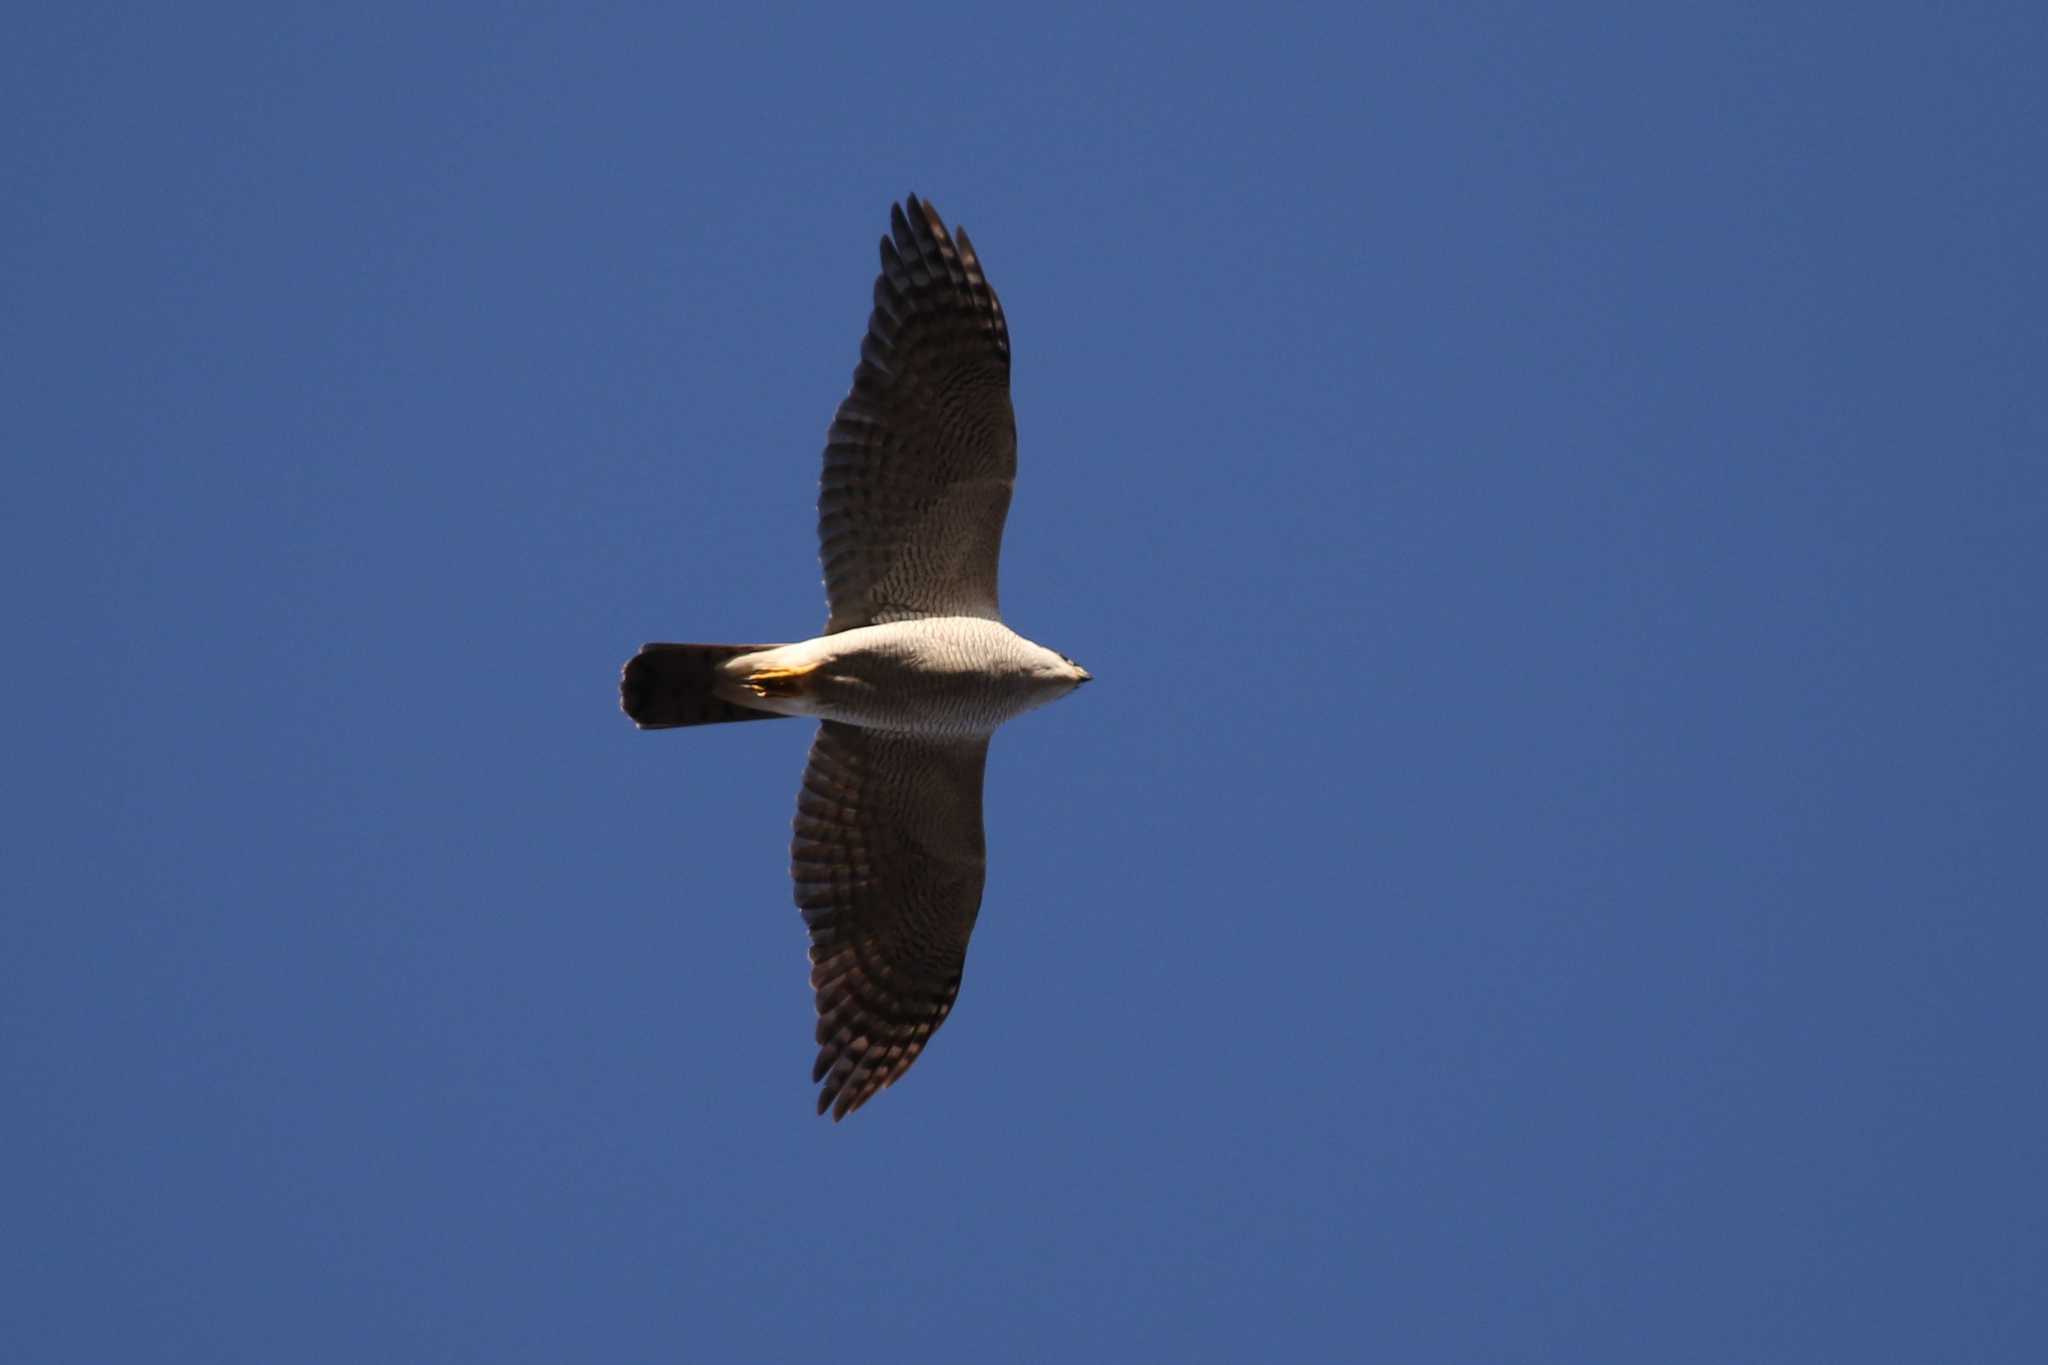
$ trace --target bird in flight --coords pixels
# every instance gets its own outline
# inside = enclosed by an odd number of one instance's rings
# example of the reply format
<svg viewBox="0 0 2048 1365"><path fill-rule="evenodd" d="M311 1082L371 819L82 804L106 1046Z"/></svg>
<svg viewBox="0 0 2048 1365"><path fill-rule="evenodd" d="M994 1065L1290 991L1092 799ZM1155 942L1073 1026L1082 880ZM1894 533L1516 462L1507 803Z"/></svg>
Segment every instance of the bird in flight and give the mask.
<svg viewBox="0 0 2048 1365"><path fill-rule="evenodd" d="M990 736L1005 721L1059 698L1091 678L1075 661L1011 632L998 615L997 562L1017 464L1015 426L1009 391L1010 345L1002 309L964 230L950 234L938 212L914 195L893 207L859 362L827 435L817 514L829 618L820 636L793 644L647 644L623 667L621 707L643 730L797 716L820 719L798 798L791 857L796 902L808 927L816 1009L818 1112L842 1118L906 1073L954 1006L986 876L981 794Z"/></svg>

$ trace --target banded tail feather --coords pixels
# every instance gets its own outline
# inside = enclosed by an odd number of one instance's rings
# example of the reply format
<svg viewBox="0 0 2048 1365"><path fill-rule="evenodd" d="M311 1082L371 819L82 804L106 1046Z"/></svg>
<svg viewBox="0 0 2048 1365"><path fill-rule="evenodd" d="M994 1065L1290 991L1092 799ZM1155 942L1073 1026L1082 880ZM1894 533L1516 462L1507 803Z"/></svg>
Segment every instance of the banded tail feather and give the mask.
<svg viewBox="0 0 2048 1365"><path fill-rule="evenodd" d="M774 713L758 710L721 698L715 694L719 666L734 657L776 647L759 644L648 643L625 664L620 687L622 710L642 729L674 728L749 720L781 718Z"/></svg>

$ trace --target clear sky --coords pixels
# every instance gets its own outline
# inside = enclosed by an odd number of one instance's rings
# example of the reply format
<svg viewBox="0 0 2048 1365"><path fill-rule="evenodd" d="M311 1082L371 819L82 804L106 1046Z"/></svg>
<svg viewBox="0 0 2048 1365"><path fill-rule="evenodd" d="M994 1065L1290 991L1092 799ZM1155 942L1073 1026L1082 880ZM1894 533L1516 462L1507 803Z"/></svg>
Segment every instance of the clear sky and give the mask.
<svg viewBox="0 0 2048 1365"><path fill-rule="evenodd" d="M1396 1362L2035 1362L2048 1358L2046 695L2048 691L2048 7L2018 4L1101 7L34 6L0 42L0 523L6 851L0 866L0 1339L19 1362L1382 1360ZM989 884L958 1010L908 1078L840 1126L812 1118L810 1005L786 848L808 724L641 735L616 710L617 666L643 639L799 639L823 623L812 513L822 435L851 374L889 203L914 190L969 227L1010 316L1023 462L1004 560L1008 618L1099 680L998 735L988 772Z"/></svg>

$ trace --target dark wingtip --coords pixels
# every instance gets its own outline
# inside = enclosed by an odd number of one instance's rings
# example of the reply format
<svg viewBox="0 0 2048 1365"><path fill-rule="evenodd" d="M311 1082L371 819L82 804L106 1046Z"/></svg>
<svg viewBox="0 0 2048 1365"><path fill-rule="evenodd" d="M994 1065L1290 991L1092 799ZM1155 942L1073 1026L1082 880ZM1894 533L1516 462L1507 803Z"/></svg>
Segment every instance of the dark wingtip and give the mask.
<svg viewBox="0 0 2048 1365"><path fill-rule="evenodd" d="M943 216L929 200L921 200L914 193L906 197L906 206L914 221L926 229L932 238L941 242L951 240Z"/></svg>

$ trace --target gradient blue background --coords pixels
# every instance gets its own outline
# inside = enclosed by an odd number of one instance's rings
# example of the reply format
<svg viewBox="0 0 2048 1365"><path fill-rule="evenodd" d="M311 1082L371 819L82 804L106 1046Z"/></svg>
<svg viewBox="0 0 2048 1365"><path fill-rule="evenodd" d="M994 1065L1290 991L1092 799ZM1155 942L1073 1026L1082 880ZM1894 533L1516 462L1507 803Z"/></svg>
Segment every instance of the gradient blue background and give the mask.
<svg viewBox="0 0 2048 1365"><path fill-rule="evenodd" d="M2047 12L2041 5L1429 6L1150 11L604 7L38 7L1 44L6 845L0 945L0 1342L20 1362L744 1360L2033 1361L2048 1359L2043 636L2048 569ZM785 852L806 724L643 736L616 712L616 667L642 639L799 637L822 623L811 508L823 429L850 376L889 201L915 189L972 231L1011 318L1024 464L1004 561L1011 622L1094 669L1096 686L1003 732L989 768L990 885L959 1010L908 1080L841 1126L811 1118L809 1001Z"/></svg>

